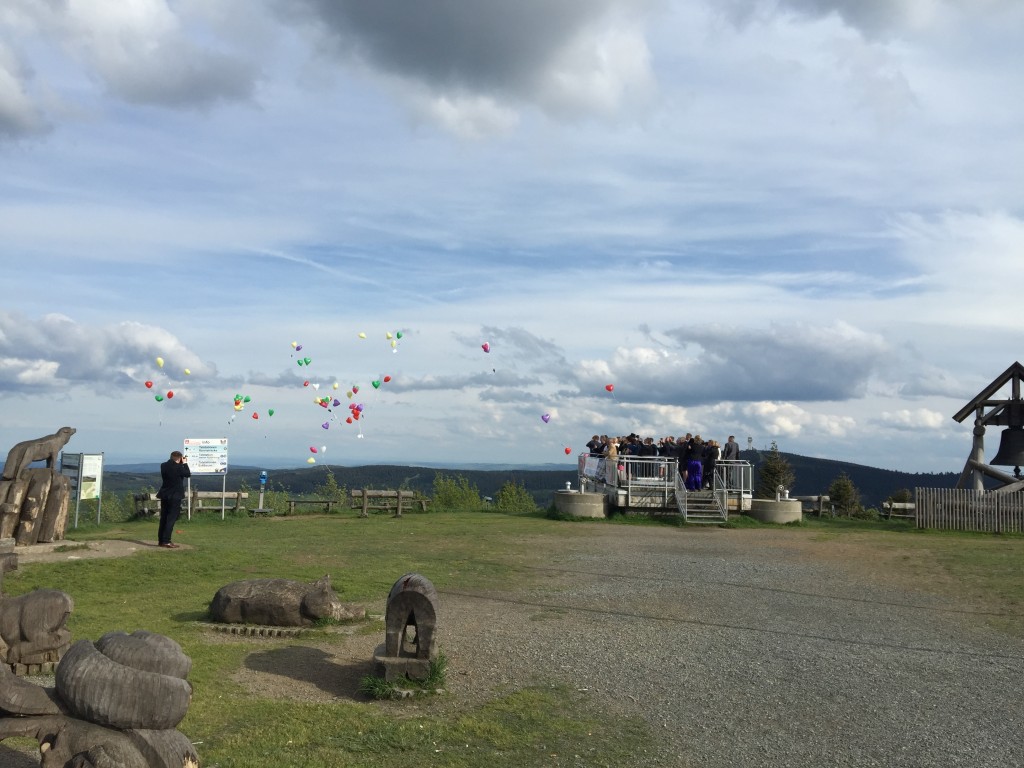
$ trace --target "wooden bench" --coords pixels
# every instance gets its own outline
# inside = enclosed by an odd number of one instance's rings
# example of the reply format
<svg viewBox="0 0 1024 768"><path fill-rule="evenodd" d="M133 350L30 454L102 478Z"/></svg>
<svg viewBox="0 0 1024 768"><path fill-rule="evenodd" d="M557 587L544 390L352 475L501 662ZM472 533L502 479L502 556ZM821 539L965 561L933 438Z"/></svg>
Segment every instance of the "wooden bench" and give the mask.
<svg viewBox="0 0 1024 768"><path fill-rule="evenodd" d="M361 510L360 517L368 517L369 510L377 510L394 511L396 517L401 517L403 508L407 509L418 505L420 510L426 512L429 500L410 490L391 490L353 489L351 493L351 508Z"/></svg>
<svg viewBox="0 0 1024 768"><path fill-rule="evenodd" d="M885 501L882 505L885 518L890 519L894 517L903 518L916 519L916 505L912 502L897 502Z"/></svg>
<svg viewBox="0 0 1024 768"><path fill-rule="evenodd" d="M802 511L813 512L820 518L825 511L832 515L832 509L829 495L819 495L817 496L791 496L790 499L799 500L802 505Z"/></svg>
<svg viewBox="0 0 1024 768"><path fill-rule="evenodd" d="M290 499L288 502L288 515L294 515L296 505L318 505L323 507L323 511L327 513L332 512L333 506L341 503L341 501L334 499Z"/></svg>
<svg viewBox="0 0 1024 768"><path fill-rule="evenodd" d="M191 510L196 511L204 509L204 502L216 501L205 509L217 508L234 509L240 510L244 509L243 501L248 499L248 492L193 491L186 501L191 500ZM135 515L139 517L152 516L160 512L160 502L155 492L134 495Z"/></svg>

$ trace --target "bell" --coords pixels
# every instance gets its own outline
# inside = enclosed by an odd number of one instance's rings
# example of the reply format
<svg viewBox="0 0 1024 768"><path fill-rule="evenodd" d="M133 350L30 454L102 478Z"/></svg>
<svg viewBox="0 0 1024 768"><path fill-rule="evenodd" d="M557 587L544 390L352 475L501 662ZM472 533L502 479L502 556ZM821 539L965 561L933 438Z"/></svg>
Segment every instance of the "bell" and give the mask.
<svg viewBox="0 0 1024 768"><path fill-rule="evenodd" d="M1019 467L1024 466L1024 426L1010 426L1002 432L999 450L989 463L993 465L1010 466Z"/></svg>

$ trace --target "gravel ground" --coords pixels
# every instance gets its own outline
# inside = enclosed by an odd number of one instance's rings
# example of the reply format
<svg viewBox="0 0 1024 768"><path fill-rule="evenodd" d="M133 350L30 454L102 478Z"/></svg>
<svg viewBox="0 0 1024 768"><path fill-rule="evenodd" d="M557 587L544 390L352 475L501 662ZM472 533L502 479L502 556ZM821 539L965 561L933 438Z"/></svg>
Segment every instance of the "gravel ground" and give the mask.
<svg viewBox="0 0 1024 768"><path fill-rule="evenodd" d="M1024 641L986 628L983 609L887 582L885 554L858 547L850 537L823 543L800 530L658 528L593 525L569 540L531 541L524 561L531 588L508 592L441 591L439 642L449 660L448 691L444 696L384 705L433 713L467 709L524 685L566 683L593 709L613 718L625 713L645 719L655 735L649 752L634 761L633 766L883 766L888 767L1024 766ZM269 647L258 638L239 678L255 695L306 700L362 699L356 690L382 637L353 634L313 645L299 640ZM210 633L210 642L240 642L237 638Z"/></svg>

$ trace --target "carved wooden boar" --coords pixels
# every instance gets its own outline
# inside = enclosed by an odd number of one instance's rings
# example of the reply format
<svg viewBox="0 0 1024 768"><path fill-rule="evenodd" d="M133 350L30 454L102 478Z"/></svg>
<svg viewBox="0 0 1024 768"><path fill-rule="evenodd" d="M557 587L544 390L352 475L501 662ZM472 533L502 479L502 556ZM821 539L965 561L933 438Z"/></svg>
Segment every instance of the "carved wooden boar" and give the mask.
<svg viewBox="0 0 1024 768"><path fill-rule="evenodd" d="M215 595L209 608L211 620L218 622L276 626L309 626L320 620L326 619L339 621L356 617L357 613L342 603L331 586L329 575L325 576L311 584L285 579L257 579L236 581L224 586Z"/></svg>

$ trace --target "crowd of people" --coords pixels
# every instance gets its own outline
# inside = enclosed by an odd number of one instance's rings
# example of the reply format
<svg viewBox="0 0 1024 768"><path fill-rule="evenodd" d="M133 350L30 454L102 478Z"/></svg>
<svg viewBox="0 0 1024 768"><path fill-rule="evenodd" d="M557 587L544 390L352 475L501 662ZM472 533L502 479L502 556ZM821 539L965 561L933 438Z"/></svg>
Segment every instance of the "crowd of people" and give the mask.
<svg viewBox="0 0 1024 768"><path fill-rule="evenodd" d="M586 446L591 455L613 460L621 456L654 457L676 458L679 472L687 489L693 491L712 487L717 462L738 460L740 451L739 444L735 442L735 436L730 435L725 444L720 445L716 440L710 439L705 441L701 436L689 433L680 437L666 436L656 440L651 437L642 438L635 434L617 437L610 437L606 435L594 435ZM624 466L618 465L619 473L625 470Z"/></svg>

